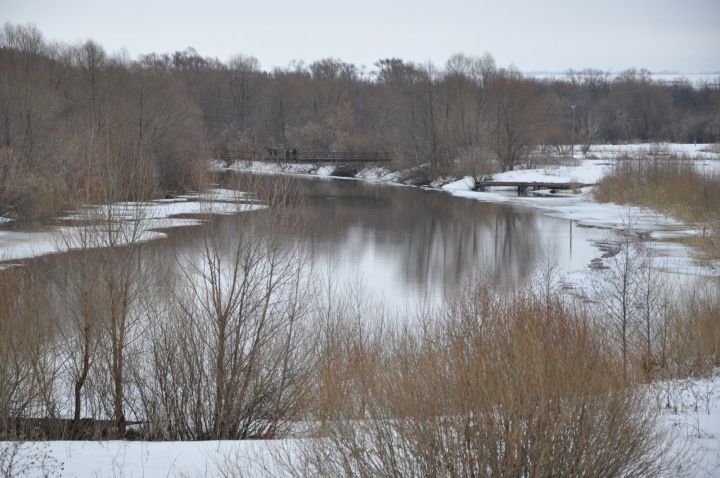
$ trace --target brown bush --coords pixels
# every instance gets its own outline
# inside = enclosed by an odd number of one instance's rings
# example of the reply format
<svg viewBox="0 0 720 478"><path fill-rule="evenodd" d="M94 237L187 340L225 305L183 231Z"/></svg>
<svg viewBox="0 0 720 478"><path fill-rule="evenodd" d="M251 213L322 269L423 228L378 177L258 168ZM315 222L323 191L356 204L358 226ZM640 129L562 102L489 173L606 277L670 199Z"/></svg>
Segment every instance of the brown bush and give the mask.
<svg viewBox="0 0 720 478"><path fill-rule="evenodd" d="M720 295L717 288L712 286L705 288L701 288L688 292L683 299L672 305L672 320L670 324L668 350L668 362L667 372L672 377L703 376L713 372L720 364Z"/></svg>
<svg viewBox="0 0 720 478"><path fill-rule="evenodd" d="M322 396L342 398L323 402L326 407L320 410L320 439L306 443L301 466L303 473L336 476L649 476L661 471L666 444L653 414L644 404L643 394L622 377L622 364L592 326L583 311L530 293L502 293L487 287L482 287L450 309L451 313L437 320L426 319L419 329L402 328L382 332L349 328L352 334L333 341L325 363Z"/></svg>

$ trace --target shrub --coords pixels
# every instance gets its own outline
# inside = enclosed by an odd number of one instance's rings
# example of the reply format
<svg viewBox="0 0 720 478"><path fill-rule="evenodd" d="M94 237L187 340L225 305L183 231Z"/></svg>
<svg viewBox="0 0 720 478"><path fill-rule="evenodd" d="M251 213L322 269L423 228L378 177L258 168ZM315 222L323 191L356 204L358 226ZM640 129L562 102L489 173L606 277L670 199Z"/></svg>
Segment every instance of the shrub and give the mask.
<svg viewBox="0 0 720 478"><path fill-rule="evenodd" d="M302 468L326 476L648 476L659 472L665 462L661 459L668 443L659 431L655 415L645 406L643 392L622 378L622 365L604 342L604 335L593 329L583 311L534 294L508 293L481 286L473 295L464 297L445 318L426 320L418 330L401 329L389 334L362 334L355 331L350 345L329 359L332 392L343 400L328 402L329 407L321 412L320 439L305 443Z"/></svg>

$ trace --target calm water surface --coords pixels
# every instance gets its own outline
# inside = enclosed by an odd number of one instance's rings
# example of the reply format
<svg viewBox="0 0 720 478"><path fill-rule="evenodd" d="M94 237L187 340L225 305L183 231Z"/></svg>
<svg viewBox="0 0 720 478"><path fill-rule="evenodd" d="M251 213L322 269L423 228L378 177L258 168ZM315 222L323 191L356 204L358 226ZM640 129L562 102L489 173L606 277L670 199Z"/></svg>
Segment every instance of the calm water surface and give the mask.
<svg viewBox="0 0 720 478"><path fill-rule="evenodd" d="M253 176L237 173L226 173L217 178L222 187L252 192L272 186L279 181L291 181L304 201L303 225L300 239L310 252L312 269L338 287L360 288L374 299L392 308L416 307L420 304L438 305L445 297L452 296L469 278L478 277L522 283L530 278L538 264L549 256L561 273L587 271L591 260L601 254L595 244L608 238L608 231L578 226L568 220L549 217L531 208L483 202L455 197L442 192L395 185L372 184L360 181L299 176ZM200 226L166 229L167 239L148 242L145 250L158 252L171 275L176 254L192 253L209 231L208 224L212 221L218 234L231 234L236 231L241 215L211 216ZM57 271L70 270L79 251L42 257L25 262L50 264L49 269ZM52 249L54 239L51 232L45 231L13 232L13 236L27 242L30 248L39 244ZM288 237L297 232L286 231ZM10 240L0 244L12 245Z"/></svg>
<svg viewBox="0 0 720 478"><path fill-rule="evenodd" d="M606 231L576 226L571 221L549 217L529 208L489 203L454 197L442 192L395 185L373 184L359 181L310 177L292 177L303 194L308 213L303 240L309 244L315 269L330 271L335 285L361 286L377 299L389 304L402 305L409 301L434 303L456 292L468 278L480 276L506 281L521 282L530 278L535 267L548 255L561 272L587 270L591 260L600 255L595 243L608 237ZM277 176L254 177L249 184L247 176L234 174L222 178L222 186L253 190L253 181L270 182L279 180Z"/></svg>

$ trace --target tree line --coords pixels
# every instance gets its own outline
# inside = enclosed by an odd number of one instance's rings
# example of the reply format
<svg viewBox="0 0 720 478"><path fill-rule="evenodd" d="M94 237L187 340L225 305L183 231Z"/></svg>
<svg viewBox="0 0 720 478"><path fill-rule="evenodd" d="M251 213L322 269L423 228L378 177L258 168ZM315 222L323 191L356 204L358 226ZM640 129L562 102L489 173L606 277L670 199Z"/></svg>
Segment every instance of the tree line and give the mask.
<svg viewBox="0 0 720 478"><path fill-rule="evenodd" d="M293 148L303 151L389 151L402 153L404 167L428 163L438 172L447 172L460 163L472 171L489 162L502 169L510 169L540 148L566 152L572 140L587 149L592 143L641 141L720 142L720 90L717 83L694 85L682 81L667 85L653 80L647 70L629 70L615 77L600 70L569 71L565 79L527 78L514 68L498 67L490 53L482 56L454 55L442 66L414 63L395 58L380 59L371 70L333 58L264 71L255 57L238 55L226 62L202 56L191 48L169 54L148 54L132 60L122 55L110 55L94 41L73 45L47 42L34 26L6 25L0 33L0 214L34 218L53 214L73 201L102 201L140 198L202 186L206 161L228 151L261 151L268 147ZM123 198L111 185L122 181L133 187L121 187Z"/></svg>

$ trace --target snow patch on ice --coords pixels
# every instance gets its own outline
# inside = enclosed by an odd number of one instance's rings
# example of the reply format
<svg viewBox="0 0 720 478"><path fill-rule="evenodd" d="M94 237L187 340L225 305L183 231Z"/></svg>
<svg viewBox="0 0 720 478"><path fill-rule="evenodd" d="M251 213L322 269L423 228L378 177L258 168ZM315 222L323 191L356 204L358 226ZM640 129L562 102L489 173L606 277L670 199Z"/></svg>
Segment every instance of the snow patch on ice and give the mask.
<svg viewBox="0 0 720 478"><path fill-rule="evenodd" d="M107 247L111 242L118 245L134 242L146 242L163 238L167 236L162 230L173 228L199 225L203 221L198 218L178 217L184 216L229 215L261 209L266 206L252 201L248 193L217 188L200 193L181 196L177 198L158 200L147 202L124 202L107 205L97 205L87 206L71 212L60 219L72 223L93 223L91 227L73 224L28 231L0 230L0 262L12 261L89 247Z"/></svg>

